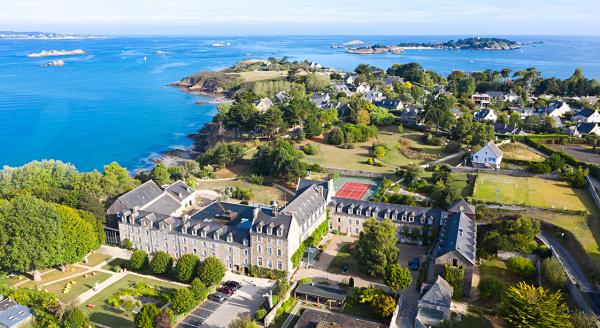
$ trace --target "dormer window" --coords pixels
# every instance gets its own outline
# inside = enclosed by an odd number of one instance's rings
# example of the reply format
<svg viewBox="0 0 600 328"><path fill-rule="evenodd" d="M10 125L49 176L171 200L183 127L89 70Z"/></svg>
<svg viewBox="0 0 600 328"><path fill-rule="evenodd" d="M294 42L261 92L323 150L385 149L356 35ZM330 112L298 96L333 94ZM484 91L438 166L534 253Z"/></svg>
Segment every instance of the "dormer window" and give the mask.
<svg viewBox="0 0 600 328"><path fill-rule="evenodd" d="M200 234L201 237L206 238L206 231L204 230L202 230Z"/></svg>
<svg viewBox="0 0 600 328"><path fill-rule="evenodd" d="M243 241L243 245L246 246L248 246L248 239L244 239Z"/></svg>
<svg viewBox="0 0 600 328"><path fill-rule="evenodd" d="M281 237L283 234L283 227L279 227L277 230L277 236Z"/></svg>
<svg viewBox="0 0 600 328"><path fill-rule="evenodd" d="M215 232L213 236L215 240L218 240L219 238L219 233L217 232Z"/></svg>
<svg viewBox="0 0 600 328"><path fill-rule="evenodd" d="M269 235L273 234L272 233L272 227L268 226L266 230L266 233Z"/></svg>
<svg viewBox="0 0 600 328"><path fill-rule="evenodd" d="M256 228L256 232L258 233L262 233L262 223L261 223L257 225Z"/></svg>
<svg viewBox="0 0 600 328"><path fill-rule="evenodd" d="M195 230L196 229L192 230L191 234L193 235L191 236L196 236L197 235L197 231Z"/></svg>
<svg viewBox="0 0 600 328"><path fill-rule="evenodd" d="M229 243L233 242L233 235L231 234L229 234L227 238L227 242L231 242Z"/></svg>

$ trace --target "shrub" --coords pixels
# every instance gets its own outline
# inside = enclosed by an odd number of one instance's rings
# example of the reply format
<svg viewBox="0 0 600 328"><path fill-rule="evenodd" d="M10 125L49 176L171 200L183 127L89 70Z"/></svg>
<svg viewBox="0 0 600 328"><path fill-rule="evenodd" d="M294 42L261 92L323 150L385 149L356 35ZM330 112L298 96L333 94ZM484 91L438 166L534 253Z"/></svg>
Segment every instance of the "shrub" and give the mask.
<svg viewBox="0 0 600 328"><path fill-rule="evenodd" d="M197 267L200 261L198 257L192 254L183 254L178 260L175 267L175 271L177 280L184 282L188 282L192 280L194 274L197 270Z"/></svg>
<svg viewBox="0 0 600 328"><path fill-rule="evenodd" d="M74 307L63 314L62 320L63 328L76 328L85 327L89 324L87 322L88 320L86 316L78 307Z"/></svg>
<svg viewBox="0 0 600 328"><path fill-rule="evenodd" d="M248 189L241 188L237 186L233 189L231 195L233 198L245 201L247 201L251 200L254 195L253 194L252 190Z"/></svg>
<svg viewBox="0 0 600 328"><path fill-rule="evenodd" d="M122 246L127 249L129 250L133 248L133 243L128 239L124 239L122 243Z"/></svg>
<svg viewBox="0 0 600 328"><path fill-rule="evenodd" d="M306 144L308 145L303 146L302 151L307 155L314 155L318 154L318 148L315 146L311 144Z"/></svg>
<svg viewBox="0 0 600 328"><path fill-rule="evenodd" d="M462 298L462 293L464 282L464 268L461 266L453 266L449 264L444 264L444 278L449 284L453 286L454 289L453 294L453 298L458 299Z"/></svg>
<svg viewBox="0 0 600 328"><path fill-rule="evenodd" d="M168 307L166 307L155 317L154 326L154 328L171 328L173 327L174 319L174 314L172 310Z"/></svg>
<svg viewBox="0 0 600 328"><path fill-rule="evenodd" d="M344 137L344 133L340 128L336 127L335 127L328 133L327 138L327 143L334 145L340 145L344 142L345 138Z"/></svg>
<svg viewBox="0 0 600 328"><path fill-rule="evenodd" d="M561 263L557 259L553 258L548 258L543 260L542 265L542 271L547 280L554 286L558 288L563 288L567 284L568 278L564 269Z"/></svg>
<svg viewBox="0 0 600 328"><path fill-rule="evenodd" d="M150 268L153 274L165 274L171 269L173 262L172 257L167 253L163 251L158 251L155 255L150 262Z"/></svg>
<svg viewBox="0 0 600 328"><path fill-rule="evenodd" d="M383 318L387 318L392 315L396 307L396 301L391 296L380 294L373 298L371 305L374 311L378 314Z"/></svg>
<svg viewBox="0 0 600 328"><path fill-rule="evenodd" d="M460 142L452 140L453 141L449 141L445 147L444 150L446 153L455 153L459 151L461 147L461 146Z"/></svg>
<svg viewBox="0 0 600 328"><path fill-rule="evenodd" d="M312 279L308 278L303 278L299 280L298 283L299 284L305 284L312 283Z"/></svg>
<svg viewBox="0 0 600 328"><path fill-rule="evenodd" d="M571 320L573 324L573 327L578 328L595 328L597 327L592 316L592 315L582 311L577 310L572 313L571 314Z"/></svg>
<svg viewBox="0 0 600 328"><path fill-rule="evenodd" d="M197 303L204 301L207 298L208 294L208 289L205 284L201 282L199 278L194 278L190 286L190 289L193 295L193 296Z"/></svg>
<svg viewBox="0 0 600 328"><path fill-rule="evenodd" d="M498 302L503 294L506 287L505 283L500 279L496 277L492 276L483 276L480 281L478 286L480 294L483 299L492 300Z"/></svg>
<svg viewBox="0 0 600 328"><path fill-rule="evenodd" d="M130 260L130 267L134 270L142 270L148 263L148 255L145 251L141 250L134 250L132 254Z"/></svg>
<svg viewBox="0 0 600 328"><path fill-rule="evenodd" d="M259 320L263 320L266 316L267 314L267 310L264 308L262 307L258 309L255 314L255 319L261 321Z"/></svg>
<svg viewBox="0 0 600 328"><path fill-rule="evenodd" d="M154 321L156 316L158 315L159 311L156 306L157 305L151 304L145 304L142 308L135 316L134 321L134 328L154 328Z"/></svg>
<svg viewBox="0 0 600 328"><path fill-rule="evenodd" d="M170 305L173 311L177 314L182 314L187 312L194 308L197 303L195 300L194 296L191 291L187 288L181 288L176 291L173 297Z"/></svg>
<svg viewBox="0 0 600 328"><path fill-rule="evenodd" d="M198 277L204 284L208 286L218 284L223 279L226 269L224 265L220 260L215 257L209 257L199 266L198 273Z"/></svg>
<svg viewBox="0 0 600 328"><path fill-rule="evenodd" d="M536 270L534 263L530 259L521 257L510 258L507 262L507 268L512 272L523 278L527 278L531 277L535 274Z"/></svg>
<svg viewBox="0 0 600 328"><path fill-rule="evenodd" d="M245 177L245 180L250 183L258 185L264 185L264 177L259 175L253 174L252 175Z"/></svg>
<svg viewBox="0 0 600 328"><path fill-rule="evenodd" d="M550 173L552 170L550 165L544 162L533 162L529 165L528 169L530 172L544 174Z"/></svg>
<svg viewBox="0 0 600 328"><path fill-rule="evenodd" d="M387 154L388 150L388 149L385 145L381 144L377 144L373 146L373 150L372 151L375 158L381 158L385 156Z"/></svg>
<svg viewBox="0 0 600 328"><path fill-rule="evenodd" d="M112 269L112 271L117 273L122 271L122 269L120 265L115 265Z"/></svg>

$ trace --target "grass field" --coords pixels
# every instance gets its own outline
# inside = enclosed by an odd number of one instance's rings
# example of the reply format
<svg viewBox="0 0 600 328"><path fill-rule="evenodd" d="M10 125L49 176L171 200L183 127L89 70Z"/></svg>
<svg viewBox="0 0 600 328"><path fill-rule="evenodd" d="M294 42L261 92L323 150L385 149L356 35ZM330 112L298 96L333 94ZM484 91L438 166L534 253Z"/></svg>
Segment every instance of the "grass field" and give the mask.
<svg viewBox="0 0 600 328"><path fill-rule="evenodd" d="M408 158L400 152L397 146L402 138L409 140L413 148L420 150L421 155L433 158L434 159L440 158L443 152L441 146L436 146L424 144L422 141L424 133L406 129L403 134L397 133L397 126L386 127L381 128L377 136L377 140L388 145L391 150L381 160L385 163L395 166L403 166L412 163L421 164L427 161L425 160Z"/></svg>
<svg viewBox="0 0 600 328"><path fill-rule="evenodd" d="M505 175L485 174L479 174L475 184L473 196L475 200L487 202L506 204L531 206L545 208L561 209L577 211L588 211L589 205L584 204L587 194L586 189L572 189L566 182L549 180L533 177L514 177Z"/></svg>
<svg viewBox="0 0 600 328"><path fill-rule="evenodd" d="M41 281L35 282L32 279L18 286L20 287L32 287L43 284L60 279L76 275L81 273L85 271L86 269L80 267L72 266L66 266L66 270L67 271L63 272L59 270L53 269L46 270L47 273L43 273Z"/></svg>
<svg viewBox="0 0 600 328"><path fill-rule="evenodd" d="M356 276L360 274L358 266L358 261L354 258L350 252L350 243L344 243L341 247L327 269L328 272L338 274L342 273L342 268L344 264L348 264L349 267L347 275L351 276Z"/></svg>
<svg viewBox="0 0 600 328"><path fill-rule="evenodd" d="M263 186L249 183L245 181L237 180L227 180L223 181L198 181L196 189L208 189L221 192L228 186L232 186L252 190L254 196L250 201L268 205L274 200L281 204L285 203L285 199L290 200L291 195L287 195L282 190L272 186Z"/></svg>
<svg viewBox="0 0 600 328"><path fill-rule="evenodd" d="M231 73L236 74L241 76L244 82L252 82L266 80L271 80L280 78L287 77L289 71L245 71L247 72Z"/></svg>
<svg viewBox="0 0 600 328"><path fill-rule="evenodd" d="M143 282L149 285L161 287L171 290L181 288L179 285L138 276L132 275L128 275L105 289L81 305L81 309L85 312L89 314L91 320L94 322L111 327L133 327L133 319L132 315L127 315L118 309L108 306L105 302L107 299L120 290L134 285L139 282ZM90 310L86 305L91 304L95 305L94 309Z"/></svg>
<svg viewBox="0 0 600 328"><path fill-rule="evenodd" d="M494 276L502 280L508 285L515 284L522 280L520 279L506 268L506 263L497 259L493 259L491 260L483 260L480 266L480 277L489 276Z"/></svg>
<svg viewBox="0 0 600 328"><path fill-rule="evenodd" d="M81 264L86 266L93 267L110 258L112 256L98 252L96 252L88 256L88 260L87 264L82 262Z"/></svg>
<svg viewBox="0 0 600 328"><path fill-rule="evenodd" d="M76 300L78 296L90 289L93 288L96 282L100 283L108 278L110 274L102 272L94 272L94 276L90 273L80 275L71 279L66 280L59 282L46 286L46 289L50 292L56 295L58 299L62 302L66 304ZM69 282L74 282L68 293L64 293L65 287Z"/></svg>
<svg viewBox="0 0 600 328"><path fill-rule="evenodd" d="M510 159L518 160L537 161L541 162L545 159L544 156L539 155L539 154L532 151L526 146L520 143L510 143L499 146L503 153L503 158Z"/></svg>

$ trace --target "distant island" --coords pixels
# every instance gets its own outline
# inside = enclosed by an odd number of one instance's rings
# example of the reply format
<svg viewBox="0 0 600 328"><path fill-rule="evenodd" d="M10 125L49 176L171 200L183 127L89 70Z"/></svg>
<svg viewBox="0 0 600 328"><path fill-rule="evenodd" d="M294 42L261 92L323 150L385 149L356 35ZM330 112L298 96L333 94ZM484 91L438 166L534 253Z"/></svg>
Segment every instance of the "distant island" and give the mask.
<svg viewBox="0 0 600 328"><path fill-rule="evenodd" d="M27 57L32 58L48 57L52 56L56 56L77 55L81 55L86 53L81 49L75 49L73 50L50 50L48 51L44 50L38 53L32 53L27 55Z"/></svg>
<svg viewBox="0 0 600 328"><path fill-rule="evenodd" d="M101 36L83 35L79 35L60 33L38 32L26 32L4 31L0 31L0 39L31 39L35 40L39 39L46 40L74 39L80 39L103 38L107 37Z"/></svg>
<svg viewBox="0 0 600 328"><path fill-rule="evenodd" d="M376 54L391 53L396 54L400 54L405 50L401 47L397 46L375 45L370 46L366 46L360 47L350 48L346 50L347 53L365 55Z"/></svg>
<svg viewBox="0 0 600 328"><path fill-rule="evenodd" d="M467 38L465 39L453 40L437 43L401 43L396 46L406 49L415 48L424 49L422 48L433 49L465 50L512 50L520 48L520 44L515 41L499 38Z"/></svg>
<svg viewBox="0 0 600 328"><path fill-rule="evenodd" d="M39 66L46 67L51 67L64 66L64 61L62 60L54 60L54 61L44 64L43 64Z"/></svg>

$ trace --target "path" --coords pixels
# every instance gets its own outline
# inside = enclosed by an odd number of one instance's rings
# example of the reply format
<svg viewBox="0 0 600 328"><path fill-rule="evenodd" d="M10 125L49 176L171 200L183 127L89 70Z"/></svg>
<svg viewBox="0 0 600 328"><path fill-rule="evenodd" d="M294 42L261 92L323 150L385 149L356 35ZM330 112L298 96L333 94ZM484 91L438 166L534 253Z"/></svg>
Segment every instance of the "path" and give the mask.
<svg viewBox="0 0 600 328"><path fill-rule="evenodd" d="M459 152L452 154L436 160L421 165L422 168L425 168L430 166L431 165L439 164L446 161L465 154L465 151L459 151Z"/></svg>
<svg viewBox="0 0 600 328"><path fill-rule="evenodd" d="M273 186L284 191L285 192L293 196L295 196L295 192L293 191L292 191L284 186L277 183L273 183Z"/></svg>
<svg viewBox="0 0 600 328"><path fill-rule="evenodd" d="M540 151L524 143L520 142L517 142L520 144L524 146L530 150L531 151L545 158L546 157L548 157L549 156Z"/></svg>
<svg viewBox="0 0 600 328"><path fill-rule="evenodd" d="M299 310L301 306L302 302L296 302L295 306L294 307L291 311L290 313L281 327L282 328L288 328L288 327L295 317Z"/></svg>

